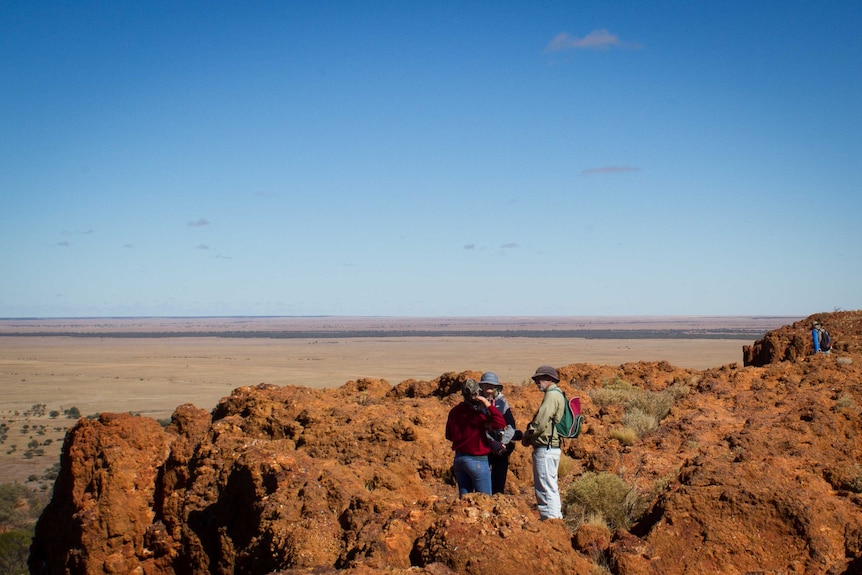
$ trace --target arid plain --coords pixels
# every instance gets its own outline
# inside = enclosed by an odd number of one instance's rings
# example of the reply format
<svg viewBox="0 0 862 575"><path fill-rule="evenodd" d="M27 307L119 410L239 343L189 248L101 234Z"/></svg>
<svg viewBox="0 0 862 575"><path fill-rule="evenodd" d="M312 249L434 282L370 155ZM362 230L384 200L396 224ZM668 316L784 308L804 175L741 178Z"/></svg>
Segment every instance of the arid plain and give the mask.
<svg viewBox="0 0 862 575"><path fill-rule="evenodd" d="M495 371L504 383L519 385L527 381L537 365L584 363L616 365L629 362L665 360L678 367L704 369L742 361L742 348L770 330L800 319L794 317L482 318L226 318L0 319L0 458L0 482L34 480L57 462L64 433L75 422L63 414L74 406L84 417L101 412L130 412L158 419L168 418L176 407L187 402L208 410L237 387L262 383L328 388L362 377L386 379L392 385L407 379L431 380L446 372L469 370Z"/></svg>

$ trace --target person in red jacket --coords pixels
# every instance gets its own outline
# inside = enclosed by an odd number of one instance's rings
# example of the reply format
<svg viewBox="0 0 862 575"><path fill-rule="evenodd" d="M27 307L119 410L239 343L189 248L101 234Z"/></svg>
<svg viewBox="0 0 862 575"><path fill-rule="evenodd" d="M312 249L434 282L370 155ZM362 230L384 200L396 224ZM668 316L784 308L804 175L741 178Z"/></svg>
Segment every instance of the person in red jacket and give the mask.
<svg viewBox="0 0 862 575"><path fill-rule="evenodd" d="M490 447L486 438L486 430L502 430L507 426L504 417L490 401L480 393L480 386L474 379L468 379L462 386L463 401L450 410L446 425L445 437L452 442L452 448L455 452L453 470L461 497L469 492L480 492L492 495L492 486L490 468L488 461Z"/></svg>

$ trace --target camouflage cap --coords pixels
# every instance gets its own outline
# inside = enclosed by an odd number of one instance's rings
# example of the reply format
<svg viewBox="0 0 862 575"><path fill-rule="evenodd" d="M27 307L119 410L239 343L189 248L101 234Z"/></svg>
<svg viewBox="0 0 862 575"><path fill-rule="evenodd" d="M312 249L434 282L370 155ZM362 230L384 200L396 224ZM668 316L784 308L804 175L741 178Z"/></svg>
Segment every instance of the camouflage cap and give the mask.
<svg viewBox="0 0 862 575"><path fill-rule="evenodd" d="M471 378L465 381L462 386L462 395L465 400L469 400L479 394L480 388L479 384L473 379Z"/></svg>

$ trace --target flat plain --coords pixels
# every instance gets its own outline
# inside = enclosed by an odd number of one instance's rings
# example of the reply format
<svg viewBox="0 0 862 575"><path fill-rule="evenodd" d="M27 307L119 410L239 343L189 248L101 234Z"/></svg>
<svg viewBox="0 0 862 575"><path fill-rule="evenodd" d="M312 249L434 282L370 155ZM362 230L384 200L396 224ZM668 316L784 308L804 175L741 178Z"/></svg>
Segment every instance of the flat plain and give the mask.
<svg viewBox="0 0 862 575"><path fill-rule="evenodd" d="M626 362L663 360L680 367L701 369L742 362L742 348L770 330L802 318L791 317L481 318L172 318L0 319L0 482L38 480L57 462L65 430L75 422L64 414L73 407L84 417L103 412L129 412L159 419L167 419L177 406L188 402L209 411L235 388L262 383L328 388L363 377L386 379L392 386L407 379L430 380L444 373L468 370L495 371L505 384L523 384L540 364L560 366L576 363L618 365Z"/></svg>

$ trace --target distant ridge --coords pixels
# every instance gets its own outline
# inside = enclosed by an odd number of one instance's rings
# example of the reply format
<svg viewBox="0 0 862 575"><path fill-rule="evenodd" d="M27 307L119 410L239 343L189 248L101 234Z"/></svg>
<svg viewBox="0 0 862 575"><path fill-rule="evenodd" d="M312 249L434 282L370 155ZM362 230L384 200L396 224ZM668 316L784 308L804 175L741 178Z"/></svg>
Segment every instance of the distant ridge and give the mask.
<svg viewBox="0 0 862 575"><path fill-rule="evenodd" d="M493 337L619 339L754 339L764 336L765 331L755 329L714 329L692 330L688 329L640 330L635 329L553 330L538 330L520 329L514 330L358 330L332 331L161 331L157 332L137 331L98 332L76 331L44 331L0 332L0 337L62 337L85 338L204 338L283 339L332 339L355 338L454 337Z"/></svg>
<svg viewBox="0 0 862 575"><path fill-rule="evenodd" d="M749 340L761 338L769 331L800 319L781 316L595 316L524 317L512 316L480 317L375 317L353 316L225 316L221 317L172 317L0 319L0 336L12 337L129 338L195 338L292 339L491 337L501 338L586 339L730 339Z"/></svg>

